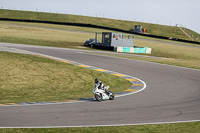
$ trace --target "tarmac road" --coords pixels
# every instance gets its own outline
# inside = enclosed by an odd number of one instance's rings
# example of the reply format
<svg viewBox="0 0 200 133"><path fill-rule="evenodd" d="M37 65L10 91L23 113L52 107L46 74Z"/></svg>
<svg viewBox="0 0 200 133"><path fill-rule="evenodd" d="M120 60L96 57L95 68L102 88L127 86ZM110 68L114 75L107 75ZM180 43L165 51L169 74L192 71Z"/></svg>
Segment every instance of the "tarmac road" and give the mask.
<svg viewBox="0 0 200 133"><path fill-rule="evenodd" d="M48 105L20 106L0 106L0 127L49 127L62 126L66 127L73 126L85 126L108 125L130 125L144 123L158 123L165 122L188 121L194 121L192 120L200 121L200 70L189 69L185 68L146 62L112 57L108 57L97 55L90 55L85 53L81 53L81 50L76 50L57 48L51 48L35 46L16 45L12 45L6 45L10 47L43 54L61 58L109 70L136 77L144 81L147 85L146 89L138 93L123 97L117 98L113 101L96 102L95 101L72 103L67 103Z"/></svg>

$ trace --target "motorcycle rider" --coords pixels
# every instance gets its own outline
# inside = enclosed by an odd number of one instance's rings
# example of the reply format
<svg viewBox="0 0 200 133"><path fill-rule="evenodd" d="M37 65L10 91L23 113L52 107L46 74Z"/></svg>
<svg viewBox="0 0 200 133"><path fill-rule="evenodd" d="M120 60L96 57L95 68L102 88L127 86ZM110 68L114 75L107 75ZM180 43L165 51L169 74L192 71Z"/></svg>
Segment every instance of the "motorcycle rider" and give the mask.
<svg viewBox="0 0 200 133"><path fill-rule="evenodd" d="M96 77L95 82L95 88L101 89L104 90L107 95L109 95L109 93L106 88L105 88L103 83L98 79Z"/></svg>

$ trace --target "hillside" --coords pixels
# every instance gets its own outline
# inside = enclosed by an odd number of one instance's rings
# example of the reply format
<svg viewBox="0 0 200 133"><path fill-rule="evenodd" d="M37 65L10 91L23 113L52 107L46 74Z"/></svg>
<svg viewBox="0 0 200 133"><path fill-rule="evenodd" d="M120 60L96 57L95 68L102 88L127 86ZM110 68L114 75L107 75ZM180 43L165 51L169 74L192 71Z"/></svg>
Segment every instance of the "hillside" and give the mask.
<svg viewBox="0 0 200 133"><path fill-rule="evenodd" d="M125 30L129 30L134 28L134 25L142 25L144 29L145 28L146 28L148 33L152 35L156 35L161 36L170 37L188 40L190 40L190 38L183 33L180 29L174 26L167 26L155 24L138 22L132 21L127 21L111 19L104 18L100 18L83 16L75 15L64 14L46 13L40 12L22 11L10 10L0 9L0 18L1 18L23 19L33 20L48 21L65 22L78 23L91 24L108 27L121 29ZM199 37L200 39L200 34L197 33L189 29L185 29L190 32L190 33L195 39Z"/></svg>

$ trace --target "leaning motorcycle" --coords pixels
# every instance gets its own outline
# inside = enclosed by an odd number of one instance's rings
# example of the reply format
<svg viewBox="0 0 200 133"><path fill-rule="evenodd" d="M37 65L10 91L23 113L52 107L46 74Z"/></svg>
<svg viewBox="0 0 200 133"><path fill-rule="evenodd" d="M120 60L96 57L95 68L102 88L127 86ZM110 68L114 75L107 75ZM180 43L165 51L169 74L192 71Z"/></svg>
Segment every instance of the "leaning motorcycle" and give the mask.
<svg viewBox="0 0 200 133"><path fill-rule="evenodd" d="M97 87L94 88L93 92L95 96L95 99L100 102L103 100L108 100L106 99L113 100L114 100L114 94L113 93L109 91L104 91L107 90L108 90L109 86L105 86L107 87L104 87L104 89L100 89Z"/></svg>

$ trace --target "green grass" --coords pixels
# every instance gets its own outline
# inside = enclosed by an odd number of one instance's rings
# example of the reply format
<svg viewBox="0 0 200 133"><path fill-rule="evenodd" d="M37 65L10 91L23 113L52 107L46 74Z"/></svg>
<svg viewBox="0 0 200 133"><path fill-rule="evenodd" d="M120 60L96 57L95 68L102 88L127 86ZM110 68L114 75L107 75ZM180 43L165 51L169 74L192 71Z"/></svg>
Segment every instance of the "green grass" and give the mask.
<svg viewBox="0 0 200 133"><path fill-rule="evenodd" d="M4 24L11 25L28 27L39 28L43 28L56 29L72 31L78 31L94 33L99 32L99 33L104 32L113 32L109 30L108 30L93 28L83 27L73 26L59 25L51 24L35 23L18 22L7 21L0 21L0 24Z"/></svg>
<svg viewBox="0 0 200 133"><path fill-rule="evenodd" d="M128 88L132 85L130 82L122 78L104 73L68 64L59 61L55 61L50 59L29 55L19 54L4 52L0 52L0 103L14 103L27 102L50 101L62 101L81 98L94 97L92 92L94 85L94 79L98 77L104 84L110 86L110 91L115 92L119 92Z"/></svg>
<svg viewBox="0 0 200 133"><path fill-rule="evenodd" d="M39 129L35 128L27 129L0 129L0 132L3 133L13 133L11 132L20 133L25 133L29 132L34 133L40 132L56 133L54 132L65 133L75 133L73 132L80 133L200 133L200 122L192 122L190 123L182 123L166 124L148 125L129 126L121 126L103 127L94 127L76 128L51 128Z"/></svg>
<svg viewBox="0 0 200 133"><path fill-rule="evenodd" d="M102 30L91 28L84 28L68 26L63 26L43 24L24 23L4 22L0 22L0 32L4 34L0 34L0 42L4 42L24 44L38 45L59 47L74 48L94 50L97 50L86 47L83 46L84 41L95 36L94 32L102 32ZM169 40L162 41L158 39L151 39L146 37L136 36L134 43L135 46L148 47L152 48L152 54L149 56L164 57L160 59L139 57L127 56L114 55L117 56L134 59L143 60L160 63L181 66L191 68L200 69L200 46L192 44L186 43L180 43L185 45L174 45L176 43L172 41L167 41ZM196 47L190 47L194 45Z"/></svg>
<svg viewBox="0 0 200 133"><path fill-rule="evenodd" d="M185 67L189 68L200 69L200 46L193 47L191 47L195 45L186 45L188 44L180 45L176 45L172 43L156 41L148 40L147 39L143 40L136 39L135 41L135 45L137 46L144 47L148 47L152 48L152 54L150 55L139 56L133 56L133 54L126 54L120 55L122 54L108 53L110 54L106 53L102 54L105 56L110 56L126 58L131 59L142 60L146 61L159 63L172 65ZM102 55L101 53L89 52L86 53L91 54L97 54ZM161 57L159 58L151 58L151 56L154 57ZM141 55L143 54L138 54Z"/></svg>
<svg viewBox="0 0 200 133"><path fill-rule="evenodd" d="M75 98L90 97L94 95L91 93L94 78L99 77L103 77L102 80L107 85L111 86L111 91L116 92L129 87L129 83L125 83L128 87L120 85L128 81L120 81L123 79L113 76L104 74L100 72L93 71L57 61L34 56L9 53L5 52L0 52L0 88L1 92L0 95L0 103L22 102L45 101L62 101ZM42 24L6 22L2 21L0 23L0 35L0 42L20 43L24 44L39 45L75 48L84 48L82 46L84 41L90 38L94 38L94 32L102 32L103 30L88 28L65 26ZM46 20L64 22L88 23L116 28L120 27L127 30L132 29L134 25L139 24L146 28L150 34L175 37L178 38L187 39L187 37L174 27L127 21L116 20L79 16L44 13L39 13L19 11L4 10L0 9L0 17L24 19ZM130 126L108 127L69 128L24 129L0 129L0 132L5 133L14 132L18 133L25 132L95 132L105 132L127 133L131 132L138 133L166 133L170 132L181 133L198 133L200 130L200 122L194 122L192 123L186 123L166 124L152 125ZM177 46L170 44L164 44L160 42L150 42L155 39L149 39L144 37L136 36L138 38L142 38L146 40L135 40L135 45L140 46L144 46L153 48L152 55L162 57L166 57L166 59L152 59L141 57L125 57L137 59L176 65L199 69L200 64L199 53L200 53L199 48L185 48L185 46ZM55 30L60 29L90 32L92 33L85 33L70 31ZM84 90L85 94L79 93L79 88ZM77 86L81 84L85 86L83 87ZM113 84L110 83L114 81L118 81ZM46 29L48 28L57 28L55 29ZM111 85L113 85L119 86L120 88ZM197 38L200 34L196 34ZM71 88L76 88L72 90Z"/></svg>
<svg viewBox="0 0 200 133"><path fill-rule="evenodd" d="M161 57L165 57L163 59L159 59L149 58L148 59L144 58L142 58L148 61L156 62L160 63L173 65L187 67L191 68L200 69L200 47L190 47L186 45L177 45L165 43L156 42L152 42L147 40L137 40L134 42L138 45L137 46L145 47L144 46L152 48L152 52L151 56Z"/></svg>
<svg viewBox="0 0 200 133"><path fill-rule="evenodd" d="M26 44L36 45L49 46L77 48L78 46L83 45L83 44L86 40L90 38L94 38L94 33L81 33L72 31L68 31L52 29L36 27L29 27L21 25L12 25L5 23L0 23L0 32L4 34L0 34L0 41L3 42L15 43Z"/></svg>
<svg viewBox="0 0 200 133"><path fill-rule="evenodd" d="M60 14L48 13L36 12L24 11L20 11L8 10L0 9L0 18L10 18L19 19L38 20L49 21L64 22L81 23L92 24L96 25L109 27L113 28L117 28L125 30L129 30L134 28L134 25L142 25L144 29L145 28L146 28L148 33L154 35L159 35L169 37L184 39L189 40L189 38L175 26L168 26L155 24L138 22L132 21L115 20L113 19L101 18L82 16L76 15ZM196 38L200 37L200 35L199 34L195 32L190 30L190 31L195 38Z"/></svg>
<svg viewBox="0 0 200 133"><path fill-rule="evenodd" d="M90 38L95 38L95 33L98 32L104 32L108 30L103 30L91 28L85 28L69 26L64 26L54 25L44 24L26 23L6 22L0 22L0 32L4 34L0 34L0 42L16 43L23 44L46 46L60 47L73 48L90 49L92 48L85 47L81 47L79 46L83 46L84 42Z"/></svg>

